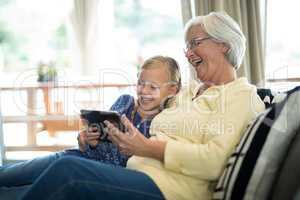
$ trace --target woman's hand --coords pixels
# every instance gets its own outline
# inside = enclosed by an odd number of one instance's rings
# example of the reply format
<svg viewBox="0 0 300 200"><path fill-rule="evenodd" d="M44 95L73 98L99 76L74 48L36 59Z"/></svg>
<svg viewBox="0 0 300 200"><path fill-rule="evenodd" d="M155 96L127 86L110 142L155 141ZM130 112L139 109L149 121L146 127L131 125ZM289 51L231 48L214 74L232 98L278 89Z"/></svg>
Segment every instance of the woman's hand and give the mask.
<svg viewBox="0 0 300 200"><path fill-rule="evenodd" d="M138 129L136 129L133 125L126 117L122 116L122 122L125 126L127 128L128 132L124 133L122 132L111 123L108 121L103 122L107 125L108 131L108 138L119 148L120 152L126 155L138 155L143 156L148 144L148 140L145 136L140 133Z"/></svg>
<svg viewBox="0 0 300 200"><path fill-rule="evenodd" d="M157 141L151 140L147 138L142 134L141 134L137 128L135 128L133 124L123 115L121 119L123 123L128 131L125 133L122 132L118 129L111 123L107 121L105 121L106 126L107 124L108 130L108 136L111 141L119 148L120 152L126 155L133 155L145 157L151 157L163 161L165 145L166 143L161 141Z"/></svg>

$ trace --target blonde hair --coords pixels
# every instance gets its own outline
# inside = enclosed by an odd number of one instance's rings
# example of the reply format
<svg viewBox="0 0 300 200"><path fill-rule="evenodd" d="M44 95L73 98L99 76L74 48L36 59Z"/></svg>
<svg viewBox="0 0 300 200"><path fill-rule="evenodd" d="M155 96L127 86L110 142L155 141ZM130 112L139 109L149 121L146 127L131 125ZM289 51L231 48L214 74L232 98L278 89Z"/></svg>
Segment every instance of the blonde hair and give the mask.
<svg viewBox="0 0 300 200"><path fill-rule="evenodd" d="M182 86L181 79L181 75L179 66L176 60L170 57L166 56L155 56L146 60L141 67L141 69L148 69L156 66L157 63L160 63L167 67L168 71L170 75L170 81L177 86L177 91L178 93Z"/></svg>

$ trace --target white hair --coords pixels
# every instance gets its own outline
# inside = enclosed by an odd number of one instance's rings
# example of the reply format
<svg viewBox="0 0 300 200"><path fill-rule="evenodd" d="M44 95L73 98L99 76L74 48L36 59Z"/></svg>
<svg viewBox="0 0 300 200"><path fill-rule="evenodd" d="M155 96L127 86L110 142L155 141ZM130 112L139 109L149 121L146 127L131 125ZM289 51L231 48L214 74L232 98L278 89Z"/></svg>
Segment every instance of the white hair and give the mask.
<svg viewBox="0 0 300 200"><path fill-rule="evenodd" d="M229 49L226 55L228 61L232 64L235 69L239 68L243 60L246 48L246 40L244 35L239 26L230 16L223 12L212 12L207 15L203 16L198 16L189 20L185 26L184 33L185 41L187 41L187 35L191 28L195 26L201 26L207 34L218 42L222 42L228 45Z"/></svg>

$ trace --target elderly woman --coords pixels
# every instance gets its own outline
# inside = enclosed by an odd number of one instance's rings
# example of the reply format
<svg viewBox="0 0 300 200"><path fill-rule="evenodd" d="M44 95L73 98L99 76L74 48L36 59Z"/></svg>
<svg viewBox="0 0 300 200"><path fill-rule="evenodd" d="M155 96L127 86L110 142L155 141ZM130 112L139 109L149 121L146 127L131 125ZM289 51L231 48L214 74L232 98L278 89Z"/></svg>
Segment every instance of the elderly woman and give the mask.
<svg viewBox="0 0 300 200"><path fill-rule="evenodd" d="M245 38L236 22L230 17L223 13L211 13L205 16L200 16L188 22L185 29L185 36L186 46L185 53L187 58L194 68L198 78L203 84L190 84L178 97L176 104L173 108L167 109L155 117L151 125L150 133L152 137L148 139L141 134L130 122L125 116L121 119L129 131L123 134L110 123L106 121L109 131L110 139L124 153L132 156L129 160L126 169L70 157L61 159L49 167L38 179L28 193L25 194L24 199L123 199L167 199L171 200L194 199L211 199L211 182L216 181L224 168L226 161L238 143L249 121L255 117L256 113L264 110L264 105L256 94L256 88L248 83L245 78L237 78L236 72L242 61L245 50Z"/></svg>

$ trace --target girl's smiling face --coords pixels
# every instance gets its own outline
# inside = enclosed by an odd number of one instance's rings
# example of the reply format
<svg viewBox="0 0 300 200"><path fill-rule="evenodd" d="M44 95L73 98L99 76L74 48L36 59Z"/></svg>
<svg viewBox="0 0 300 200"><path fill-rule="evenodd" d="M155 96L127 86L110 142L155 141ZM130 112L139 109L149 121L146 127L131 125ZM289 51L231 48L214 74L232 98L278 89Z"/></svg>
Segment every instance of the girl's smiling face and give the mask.
<svg viewBox="0 0 300 200"><path fill-rule="evenodd" d="M150 111L155 110L160 108L160 106L169 95L175 96L177 90L171 82L170 79L170 73L164 63L156 62L155 66L144 69L143 68L140 74L137 86L137 91L138 103L141 109L145 111Z"/></svg>

